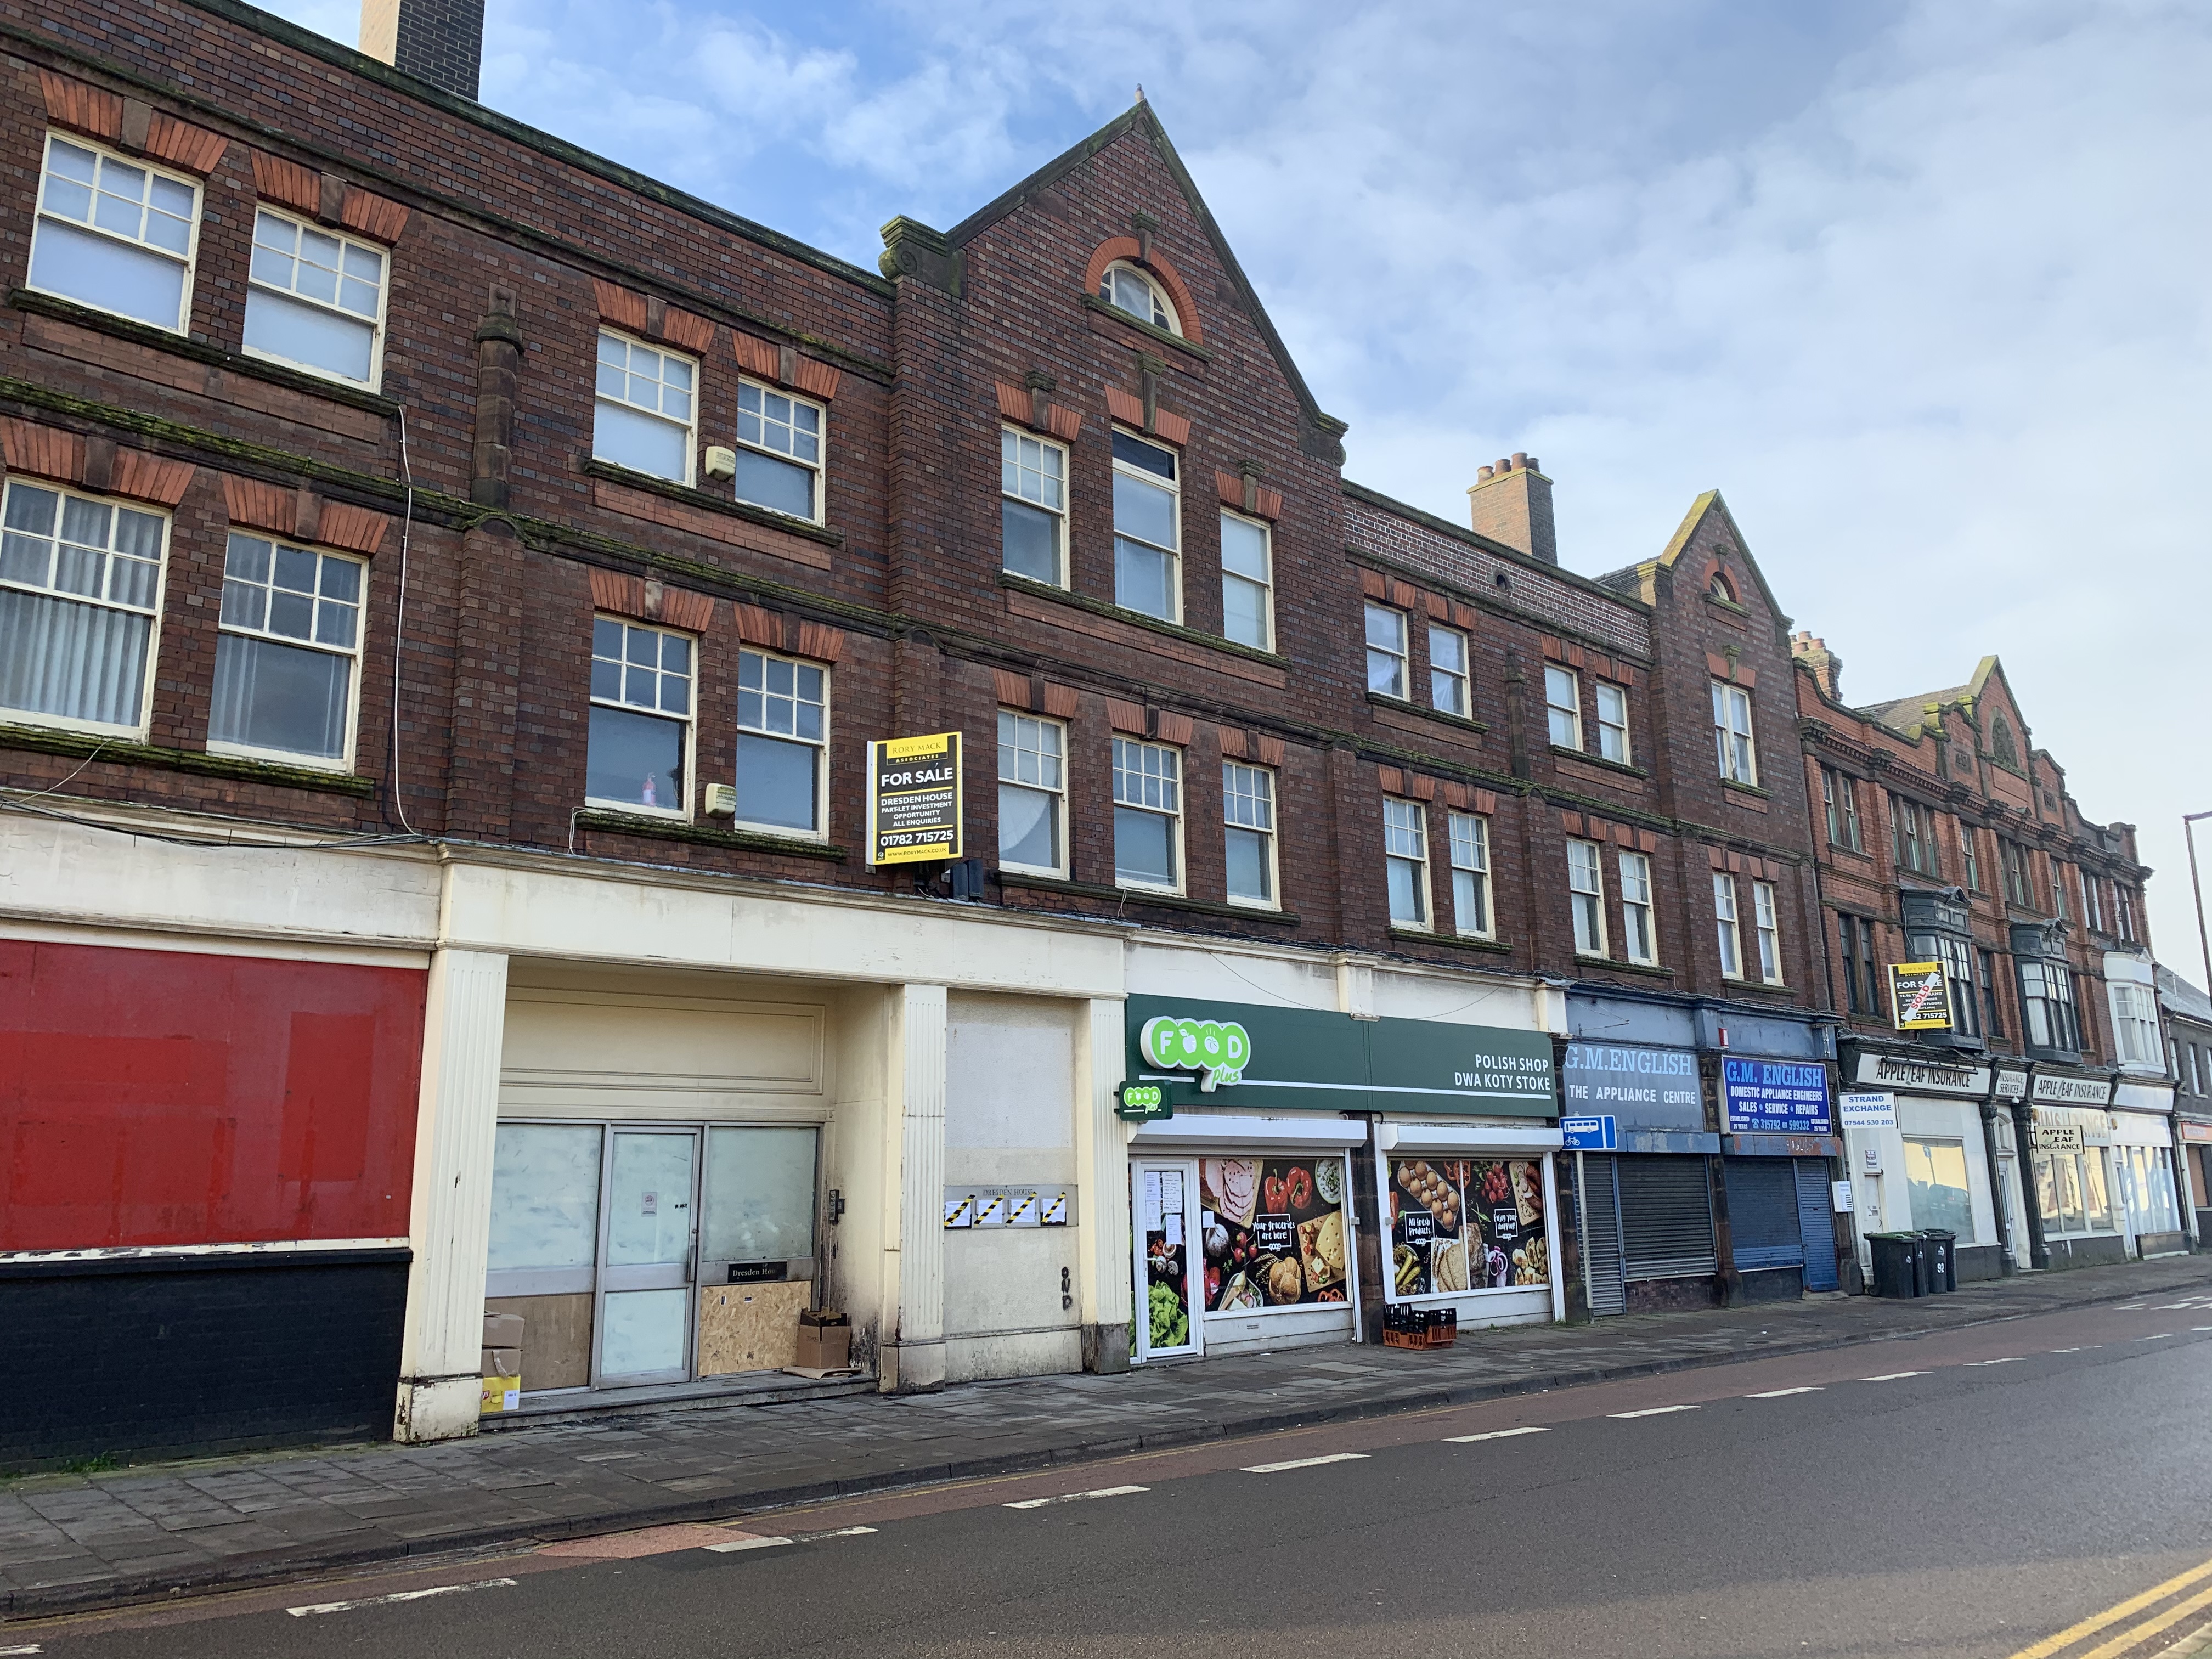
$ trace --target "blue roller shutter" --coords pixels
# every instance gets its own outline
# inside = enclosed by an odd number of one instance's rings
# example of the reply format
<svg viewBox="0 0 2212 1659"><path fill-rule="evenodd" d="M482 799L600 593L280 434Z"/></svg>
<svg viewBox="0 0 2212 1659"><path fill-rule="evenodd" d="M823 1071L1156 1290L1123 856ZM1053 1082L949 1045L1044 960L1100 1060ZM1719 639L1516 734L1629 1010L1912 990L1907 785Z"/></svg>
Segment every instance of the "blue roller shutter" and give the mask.
<svg viewBox="0 0 2212 1659"><path fill-rule="evenodd" d="M1835 1243L1828 1169L1825 1160L1803 1158L1794 1160L1798 1213L1805 1259L1805 1285L1807 1291L1835 1291L1840 1288Z"/></svg>
<svg viewBox="0 0 2212 1659"><path fill-rule="evenodd" d="M1730 1158L1723 1160L1735 1267L1739 1272L1803 1266L1806 1257L1793 1159Z"/></svg>

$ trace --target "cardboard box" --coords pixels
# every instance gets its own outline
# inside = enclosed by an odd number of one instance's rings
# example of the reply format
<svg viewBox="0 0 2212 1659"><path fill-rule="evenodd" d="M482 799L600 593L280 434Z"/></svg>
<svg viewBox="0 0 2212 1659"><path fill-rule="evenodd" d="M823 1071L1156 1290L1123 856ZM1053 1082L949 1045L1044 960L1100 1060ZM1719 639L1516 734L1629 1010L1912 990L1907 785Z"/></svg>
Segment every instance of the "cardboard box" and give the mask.
<svg viewBox="0 0 2212 1659"><path fill-rule="evenodd" d="M521 1352L519 1348L495 1347L487 1346L482 1350L482 1375L488 1376L519 1376L521 1373Z"/></svg>
<svg viewBox="0 0 2212 1659"><path fill-rule="evenodd" d="M834 1310L800 1311L796 1353L793 1363L796 1367L814 1370L842 1370L850 1365L851 1327L848 1316Z"/></svg>
<svg viewBox="0 0 2212 1659"><path fill-rule="evenodd" d="M521 1378L517 1375L507 1376L485 1376L481 1382L480 1415L519 1410Z"/></svg>
<svg viewBox="0 0 2212 1659"><path fill-rule="evenodd" d="M510 1313L495 1313L487 1311L483 1316L483 1347L495 1349L519 1349L523 1346L525 1321L521 1315Z"/></svg>

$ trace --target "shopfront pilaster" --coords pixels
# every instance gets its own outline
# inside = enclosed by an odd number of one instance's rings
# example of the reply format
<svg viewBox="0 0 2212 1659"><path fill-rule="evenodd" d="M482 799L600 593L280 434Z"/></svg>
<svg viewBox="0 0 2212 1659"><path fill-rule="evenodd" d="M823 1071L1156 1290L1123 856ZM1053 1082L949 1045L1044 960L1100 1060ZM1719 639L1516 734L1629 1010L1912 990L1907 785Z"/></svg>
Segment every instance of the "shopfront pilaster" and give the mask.
<svg viewBox="0 0 2212 1659"><path fill-rule="evenodd" d="M1084 1117L1076 1130L1077 1176L1081 1210L1078 1228L1084 1365L1088 1371L1115 1372L1127 1370L1130 1352L1133 1259L1127 1188L1128 1126L1115 1114L1115 1091L1124 1077L1125 1005L1119 998L1089 1000L1079 1032L1076 1097Z"/></svg>
<svg viewBox="0 0 2212 1659"><path fill-rule="evenodd" d="M482 1326L507 973L505 954L447 948L433 955L428 981L411 1206L410 1269L393 1434L401 1442L424 1442L473 1434L479 1422Z"/></svg>
<svg viewBox="0 0 2212 1659"><path fill-rule="evenodd" d="M896 1097L892 1121L897 1125L896 1179L885 1184L896 1214L891 1231L897 1240L883 1304L896 1310L896 1332L884 1343L881 1382L885 1391L912 1392L941 1388L945 1381L943 1188L945 1177L945 1128L947 992L941 985L908 984L900 988L893 1006L890 1074Z"/></svg>

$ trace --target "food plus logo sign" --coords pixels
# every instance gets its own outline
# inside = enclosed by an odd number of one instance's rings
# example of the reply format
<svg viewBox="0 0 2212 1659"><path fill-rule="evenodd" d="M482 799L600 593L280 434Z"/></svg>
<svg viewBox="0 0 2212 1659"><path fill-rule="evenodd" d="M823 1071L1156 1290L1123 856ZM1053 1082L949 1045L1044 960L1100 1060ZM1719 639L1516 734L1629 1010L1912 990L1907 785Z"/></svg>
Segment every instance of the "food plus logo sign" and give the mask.
<svg viewBox="0 0 2212 1659"><path fill-rule="evenodd" d="M1200 1091L1210 1092L1221 1085L1238 1084L1251 1053L1250 1040L1244 1028L1237 1023L1161 1016L1147 1021L1139 1033L1139 1050L1146 1060L1165 1070L1199 1070Z"/></svg>

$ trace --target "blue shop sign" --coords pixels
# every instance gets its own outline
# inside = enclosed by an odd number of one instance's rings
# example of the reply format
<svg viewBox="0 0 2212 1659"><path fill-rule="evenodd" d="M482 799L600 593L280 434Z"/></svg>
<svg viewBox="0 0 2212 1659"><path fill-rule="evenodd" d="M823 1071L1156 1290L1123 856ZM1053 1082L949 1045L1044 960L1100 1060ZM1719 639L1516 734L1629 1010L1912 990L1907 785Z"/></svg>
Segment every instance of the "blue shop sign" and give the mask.
<svg viewBox="0 0 2212 1659"><path fill-rule="evenodd" d="M1723 1098L1727 1129L1730 1133L1764 1133L1826 1136L1832 1133L1827 1069L1823 1065L1725 1056L1723 1061Z"/></svg>
<svg viewBox="0 0 2212 1659"><path fill-rule="evenodd" d="M1700 1132L1706 1127L1696 1055L1689 1050L1605 1043L1578 1039L1569 1042L1560 1075L1563 1115L1612 1115L1631 1127Z"/></svg>

